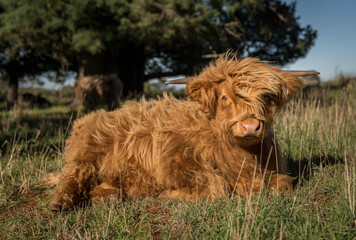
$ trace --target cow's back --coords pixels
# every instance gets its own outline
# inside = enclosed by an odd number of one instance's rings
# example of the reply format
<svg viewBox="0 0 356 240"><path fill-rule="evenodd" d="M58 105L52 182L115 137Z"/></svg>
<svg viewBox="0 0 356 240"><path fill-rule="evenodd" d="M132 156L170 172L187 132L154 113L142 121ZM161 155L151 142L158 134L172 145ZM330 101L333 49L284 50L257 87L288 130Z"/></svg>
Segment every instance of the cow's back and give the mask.
<svg viewBox="0 0 356 240"><path fill-rule="evenodd" d="M66 163L75 162L76 166L81 161L92 162L94 167L97 167L101 178L110 178L114 181L121 181L125 183L124 189L132 196L155 192L162 187L157 180L157 169L165 162L175 157L177 151L183 154L184 146L190 145L190 141L200 138L196 133L201 132L203 128L208 131L209 121L206 115L200 109L198 104L190 101L178 100L172 97L165 96L164 98L154 101L129 101L120 109L110 112L102 110L94 112L75 122L71 136L67 141Z"/></svg>

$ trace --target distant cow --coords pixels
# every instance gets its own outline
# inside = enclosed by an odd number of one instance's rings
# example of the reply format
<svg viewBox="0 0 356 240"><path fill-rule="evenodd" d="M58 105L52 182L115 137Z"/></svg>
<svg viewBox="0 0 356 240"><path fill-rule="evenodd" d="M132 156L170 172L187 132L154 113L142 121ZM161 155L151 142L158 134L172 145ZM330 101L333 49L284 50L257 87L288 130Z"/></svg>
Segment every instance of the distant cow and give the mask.
<svg viewBox="0 0 356 240"><path fill-rule="evenodd" d="M263 186L274 191L291 191L293 178L285 174L287 166L281 155L272 133L272 117L281 106L296 93L303 83L296 75L317 74L313 72L289 72L267 65L255 58L237 59L232 54L227 54L205 69L200 75L180 82L186 82L186 92L191 100L179 100L167 95L155 101L129 101L120 109L109 113L103 110L92 113L75 122L71 136L67 141L66 158L65 165L61 173L48 175L45 179L48 183L57 185L51 196L50 208L54 211L71 208L81 202L89 200L96 201L106 200L117 197L119 193L132 197L146 196L159 193L159 198L180 199L190 201L201 197L211 199L219 198L235 193L242 195L260 192Z"/></svg>
<svg viewBox="0 0 356 240"><path fill-rule="evenodd" d="M52 104L46 99L41 96L41 94L35 95L31 93L24 93L22 96L22 101L30 103L29 104L28 106L31 108L47 108L52 106Z"/></svg>
<svg viewBox="0 0 356 240"><path fill-rule="evenodd" d="M98 106L102 105L106 105L108 109L114 109L120 107L120 97L123 88L122 83L115 73L110 75L96 75L84 77L79 80L81 81L75 81L74 86L75 93L77 100L74 100L74 102L80 102L84 105L87 110L94 110Z"/></svg>

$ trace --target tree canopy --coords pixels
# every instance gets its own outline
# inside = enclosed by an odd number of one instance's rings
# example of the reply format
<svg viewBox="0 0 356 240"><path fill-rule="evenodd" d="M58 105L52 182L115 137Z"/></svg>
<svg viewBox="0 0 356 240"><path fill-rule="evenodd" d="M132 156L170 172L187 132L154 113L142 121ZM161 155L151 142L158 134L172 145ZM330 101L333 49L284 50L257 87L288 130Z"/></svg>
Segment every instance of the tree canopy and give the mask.
<svg viewBox="0 0 356 240"><path fill-rule="evenodd" d="M295 3L286 3L280 0L130 0L2 0L0 4L0 53L8 62L15 61L20 62L19 58L29 56L38 63L46 63L45 65L34 67L30 71L25 68L29 63L23 61L18 71L27 74L36 69L40 71L57 68L78 71L79 78L87 75L117 73L124 83L124 95L131 91L143 91L143 82L151 77L183 74L193 74L218 53L222 53L229 49L235 49L243 56L255 56L281 64L289 63L306 55L316 39L316 31L310 26L301 26L295 12ZM0 68L5 69L6 63L2 62Z"/></svg>

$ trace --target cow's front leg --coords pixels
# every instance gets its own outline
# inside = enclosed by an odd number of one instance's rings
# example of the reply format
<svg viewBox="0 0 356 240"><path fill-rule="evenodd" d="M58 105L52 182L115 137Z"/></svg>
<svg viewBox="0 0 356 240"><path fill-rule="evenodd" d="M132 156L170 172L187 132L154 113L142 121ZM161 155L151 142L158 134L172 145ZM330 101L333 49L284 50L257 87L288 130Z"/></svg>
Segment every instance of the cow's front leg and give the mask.
<svg viewBox="0 0 356 240"><path fill-rule="evenodd" d="M160 188L164 190L158 197L160 199L173 199L175 200L180 199L184 201L193 201L200 197L207 199L213 199L227 195L228 187L224 178L218 174L214 168L207 164L202 164L199 162L186 157L181 152L177 152L167 159L161 159L160 163L155 171L155 177Z"/></svg>
<svg viewBox="0 0 356 240"><path fill-rule="evenodd" d="M283 193L291 192L293 189L293 182L296 178L283 174L273 174L270 179L269 185L269 189L273 191L277 191Z"/></svg>
<svg viewBox="0 0 356 240"><path fill-rule="evenodd" d="M184 188L174 189L169 189L162 191L158 197L159 200L166 199L180 200L187 201L194 201L200 198L212 200L223 197L225 195L225 191L221 188L220 191L215 191L208 187L195 188L191 188L185 187Z"/></svg>
<svg viewBox="0 0 356 240"><path fill-rule="evenodd" d="M195 180L190 181L187 185L179 187L175 187L169 188L165 190L159 195L158 199L170 199L177 200L179 199L185 201L194 201L199 198L214 200L218 198L224 197L227 193L227 188L226 183L220 176L213 174L204 175L200 176Z"/></svg>
<svg viewBox="0 0 356 240"><path fill-rule="evenodd" d="M193 192L187 188L184 188L180 189L176 189L178 190L173 189L169 189L162 191L158 197L159 200L168 199L178 200L189 201L193 201L197 199L198 198L198 194L197 194L194 192Z"/></svg>
<svg viewBox="0 0 356 240"><path fill-rule="evenodd" d="M90 193L90 197L92 202L106 202L111 200L115 200L119 197L120 189L114 186L108 182L103 182L92 190Z"/></svg>

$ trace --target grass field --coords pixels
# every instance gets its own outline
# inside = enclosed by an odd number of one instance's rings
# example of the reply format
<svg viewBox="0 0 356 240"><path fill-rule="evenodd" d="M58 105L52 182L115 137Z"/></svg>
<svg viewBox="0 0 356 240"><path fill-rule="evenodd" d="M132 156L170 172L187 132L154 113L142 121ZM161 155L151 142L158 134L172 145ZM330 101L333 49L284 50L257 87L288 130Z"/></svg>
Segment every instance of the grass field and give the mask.
<svg viewBox="0 0 356 240"><path fill-rule="evenodd" d="M284 157L288 159L292 176L298 176L298 181L291 195L284 196L263 192L257 196L232 196L214 202L200 201L189 203L178 201L158 201L155 196L143 199L127 199L99 205L90 206L63 213L53 213L48 210L48 197L50 190L39 185L38 181L45 173L58 171L63 167L65 140L70 133L73 122L80 114L76 112L70 112L66 107L58 106L44 110L17 110L9 112L0 112L0 239L150 239L154 238L163 239L169 238L178 239L356 239L356 79L343 86L339 83L327 84L306 90L284 108L276 118L275 128Z"/></svg>

